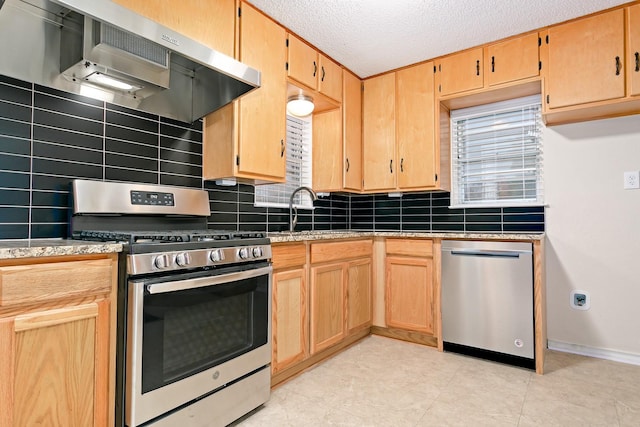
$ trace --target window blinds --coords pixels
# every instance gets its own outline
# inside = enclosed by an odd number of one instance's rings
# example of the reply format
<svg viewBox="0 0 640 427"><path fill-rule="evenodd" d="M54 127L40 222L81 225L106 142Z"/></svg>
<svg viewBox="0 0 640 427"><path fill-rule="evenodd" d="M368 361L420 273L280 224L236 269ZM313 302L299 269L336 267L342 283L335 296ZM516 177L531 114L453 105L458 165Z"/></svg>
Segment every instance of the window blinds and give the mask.
<svg viewBox="0 0 640 427"><path fill-rule="evenodd" d="M286 183L261 185L255 187L255 206L282 207L288 208L290 196L295 189L301 186L311 186L312 176L312 154L311 150L312 136L312 123L311 118L299 118L287 115L286 152ZM314 205L308 192L300 192L295 195L294 207L312 209Z"/></svg>
<svg viewBox="0 0 640 427"><path fill-rule="evenodd" d="M452 111L451 116L452 182L451 205L456 206L509 206L527 204L543 204L542 153L542 127L540 95Z"/></svg>

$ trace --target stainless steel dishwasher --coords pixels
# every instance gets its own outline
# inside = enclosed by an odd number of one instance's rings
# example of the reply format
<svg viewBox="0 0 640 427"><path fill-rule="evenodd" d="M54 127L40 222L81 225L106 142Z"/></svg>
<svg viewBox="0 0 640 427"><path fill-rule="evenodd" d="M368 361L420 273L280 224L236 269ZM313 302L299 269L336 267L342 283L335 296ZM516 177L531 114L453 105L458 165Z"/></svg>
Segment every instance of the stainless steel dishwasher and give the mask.
<svg viewBox="0 0 640 427"><path fill-rule="evenodd" d="M532 243L522 242L467 241L442 241L442 332L445 350L502 362L535 370L534 345L533 278Z"/></svg>

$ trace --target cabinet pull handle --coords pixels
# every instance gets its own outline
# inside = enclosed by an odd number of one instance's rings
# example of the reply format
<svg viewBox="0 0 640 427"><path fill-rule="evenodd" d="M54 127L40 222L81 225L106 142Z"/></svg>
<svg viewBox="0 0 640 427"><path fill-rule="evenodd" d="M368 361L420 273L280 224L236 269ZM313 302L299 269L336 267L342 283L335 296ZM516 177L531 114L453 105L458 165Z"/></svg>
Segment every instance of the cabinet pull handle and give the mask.
<svg viewBox="0 0 640 427"><path fill-rule="evenodd" d="M323 65L321 68L322 75L321 78L322 83L324 81L325 75L325 70Z"/></svg>
<svg viewBox="0 0 640 427"><path fill-rule="evenodd" d="M492 56L491 67L492 67L491 71L494 72L495 72L495 58L496 57Z"/></svg>
<svg viewBox="0 0 640 427"><path fill-rule="evenodd" d="M281 151L280 156L281 158L285 156L284 155L285 147L284 142L281 138Z"/></svg>
<svg viewBox="0 0 640 427"><path fill-rule="evenodd" d="M640 71L640 54L639 52L635 52L635 71L638 72Z"/></svg>
<svg viewBox="0 0 640 427"><path fill-rule="evenodd" d="M621 67L620 58L619 56L616 56L615 61L616 59L616 75L620 75L620 71Z"/></svg>
<svg viewBox="0 0 640 427"><path fill-rule="evenodd" d="M479 76L480 74L480 62L478 59L476 62L476 75Z"/></svg>
<svg viewBox="0 0 640 427"><path fill-rule="evenodd" d="M346 162L346 172L349 172L350 166L349 160L347 157Z"/></svg>
<svg viewBox="0 0 640 427"><path fill-rule="evenodd" d="M391 158L390 163L390 173L393 173L393 167L392 165L393 161Z"/></svg>
<svg viewBox="0 0 640 427"><path fill-rule="evenodd" d="M313 61L314 70L313 73L313 77L316 77L317 71L317 66L316 61Z"/></svg>
<svg viewBox="0 0 640 427"><path fill-rule="evenodd" d="M401 157L400 170L401 172L405 171L403 169L403 163L404 159L402 158Z"/></svg>

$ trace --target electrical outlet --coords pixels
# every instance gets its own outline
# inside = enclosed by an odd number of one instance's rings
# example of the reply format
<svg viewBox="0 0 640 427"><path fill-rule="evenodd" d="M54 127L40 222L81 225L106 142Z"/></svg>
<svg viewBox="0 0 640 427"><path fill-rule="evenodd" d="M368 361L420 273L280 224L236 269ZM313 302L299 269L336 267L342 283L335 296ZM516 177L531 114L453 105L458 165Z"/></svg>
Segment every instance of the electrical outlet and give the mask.
<svg viewBox="0 0 640 427"><path fill-rule="evenodd" d="M570 306L575 309L580 310L588 310L590 307L590 296L587 291L579 290L573 290L570 294Z"/></svg>
<svg viewBox="0 0 640 427"><path fill-rule="evenodd" d="M640 172L638 171L627 171L629 172L624 172L624 189L639 189L640 187Z"/></svg>

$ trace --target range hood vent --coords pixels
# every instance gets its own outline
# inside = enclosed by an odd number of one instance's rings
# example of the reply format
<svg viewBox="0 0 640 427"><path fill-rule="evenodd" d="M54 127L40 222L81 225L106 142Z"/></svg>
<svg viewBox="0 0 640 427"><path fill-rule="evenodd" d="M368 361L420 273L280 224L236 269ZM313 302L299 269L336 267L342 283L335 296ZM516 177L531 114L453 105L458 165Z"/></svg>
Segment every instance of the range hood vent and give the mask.
<svg viewBox="0 0 640 427"><path fill-rule="evenodd" d="M236 98L260 85L260 72L137 14L108 0L0 0L0 33L7 42L0 44L0 74L75 93L186 122L192 122L227 104Z"/></svg>

